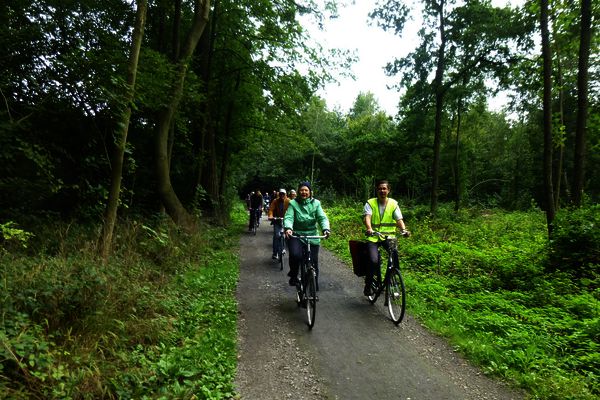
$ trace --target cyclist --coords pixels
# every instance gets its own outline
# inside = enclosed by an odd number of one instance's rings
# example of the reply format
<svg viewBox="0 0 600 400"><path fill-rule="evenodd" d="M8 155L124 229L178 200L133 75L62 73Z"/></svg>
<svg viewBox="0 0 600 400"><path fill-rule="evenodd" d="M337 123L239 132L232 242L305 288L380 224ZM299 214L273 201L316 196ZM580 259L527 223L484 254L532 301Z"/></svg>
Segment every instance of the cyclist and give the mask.
<svg viewBox="0 0 600 400"><path fill-rule="evenodd" d="M255 218L259 218L262 212L263 202L263 196L258 188L250 197L249 212L249 231L252 231L255 222Z"/></svg>
<svg viewBox="0 0 600 400"><path fill-rule="evenodd" d="M314 236L318 235L318 227L319 225L324 235L328 237L330 233L330 224L328 219L322 208L320 201L312 197L311 183L306 181L299 184L298 191L298 197L290 202L284 218L284 224L285 234L288 239L289 261L290 269L288 276L290 276L289 283L293 287L298 281L298 275L299 265L302 259L303 253L303 246L301 240L291 235L295 232L300 235ZM320 239L310 239L312 260L317 274L317 291L318 289L318 259Z"/></svg>
<svg viewBox="0 0 600 400"><path fill-rule="evenodd" d="M365 278L364 295L368 296L372 294L372 279L379 265L378 260L379 254L377 248L386 242L378 236L374 236L372 232L377 231L389 236L394 236L396 228L402 229L403 234L410 235L406 228L400 208L397 201L388 197L391 191L391 186L387 180L379 180L376 185L377 197L369 199L364 205L363 214L363 219L366 229L369 266Z"/></svg>
<svg viewBox="0 0 600 400"><path fill-rule="evenodd" d="M277 260L278 258L279 250L285 253L285 249L279 249L281 242L280 241L281 229L283 222L282 220L274 220L274 218L283 218L287 210L290 201L287 197L286 189L279 189L278 197L272 202L270 207L268 211L268 218L272 223L274 228L273 231L273 252L272 259Z"/></svg>
<svg viewBox="0 0 600 400"><path fill-rule="evenodd" d="M292 189L290 191L289 199L291 200L295 199L297 195L296 190Z"/></svg>

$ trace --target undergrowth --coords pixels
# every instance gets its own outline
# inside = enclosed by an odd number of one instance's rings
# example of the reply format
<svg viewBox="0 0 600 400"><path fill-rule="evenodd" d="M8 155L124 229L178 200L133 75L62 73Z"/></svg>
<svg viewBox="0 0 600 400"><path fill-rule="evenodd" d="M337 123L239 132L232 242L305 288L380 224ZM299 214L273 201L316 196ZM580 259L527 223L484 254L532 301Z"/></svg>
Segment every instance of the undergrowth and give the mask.
<svg viewBox="0 0 600 400"><path fill-rule="evenodd" d="M413 234L411 238L399 240L399 247L407 289L407 310L426 326L449 340L452 345L487 374L497 376L527 391L531 399L597 399L600 395L600 277L598 208L557 215L555 241L548 241L544 215L541 211L511 212L496 210L470 209L455 213L450 207L442 206L436 219L431 219L426 207L403 208L406 223ZM364 230L361 221L362 203L347 206L327 207L326 211L331 221L333 235L325 244L351 265L347 240L361 238Z"/></svg>
<svg viewBox="0 0 600 400"><path fill-rule="evenodd" d="M158 218L152 221L129 221L119 224L115 237L115 254L105 266L100 263L94 250L96 233L79 226L46 226L37 232L27 248L1 252L2 278L0 285L0 398L21 399L173 398L186 399L222 399L235 397L233 385L236 365L236 313L235 290L238 274L238 242L241 220L233 223L229 229L204 224L198 234L190 235L181 232L166 220Z"/></svg>

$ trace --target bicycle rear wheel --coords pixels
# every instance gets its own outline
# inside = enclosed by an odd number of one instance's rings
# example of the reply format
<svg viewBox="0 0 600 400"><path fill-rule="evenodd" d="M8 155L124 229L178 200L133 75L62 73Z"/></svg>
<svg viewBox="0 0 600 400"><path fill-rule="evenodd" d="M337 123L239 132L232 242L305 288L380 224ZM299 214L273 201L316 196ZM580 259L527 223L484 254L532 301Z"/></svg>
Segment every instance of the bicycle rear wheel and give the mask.
<svg viewBox="0 0 600 400"><path fill-rule="evenodd" d="M284 239L283 234L282 232L280 239L280 247L278 257L279 255L280 270L283 270L284 265L285 247L285 237Z"/></svg>
<svg viewBox="0 0 600 400"><path fill-rule="evenodd" d="M310 329L314 326L316 314L316 305L317 301L316 286L316 280L315 271L311 269L307 272L306 292L305 290L306 298L307 321Z"/></svg>
<svg viewBox="0 0 600 400"><path fill-rule="evenodd" d="M397 325L402 321L405 311L405 288L402 276L399 269L393 267L390 272L389 278L386 284L386 301L391 320Z"/></svg>

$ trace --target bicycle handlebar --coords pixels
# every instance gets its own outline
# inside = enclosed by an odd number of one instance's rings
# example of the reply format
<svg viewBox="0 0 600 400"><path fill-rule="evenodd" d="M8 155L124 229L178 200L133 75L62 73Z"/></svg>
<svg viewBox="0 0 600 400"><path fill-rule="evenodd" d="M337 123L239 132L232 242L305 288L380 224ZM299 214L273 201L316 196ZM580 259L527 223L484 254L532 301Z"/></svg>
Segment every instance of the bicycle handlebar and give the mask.
<svg viewBox="0 0 600 400"><path fill-rule="evenodd" d="M375 235L385 239L389 237L390 236L389 234L385 234L378 231L373 231L373 234L369 236ZM405 237L409 237L411 233L407 230L404 230L400 232L400 235Z"/></svg>
<svg viewBox="0 0 600 400"><path fill-rule="evenodd" d="M291 236L296 237L302 239L325 239L329 237L325 235L298 235L294 234Z"/></svg>

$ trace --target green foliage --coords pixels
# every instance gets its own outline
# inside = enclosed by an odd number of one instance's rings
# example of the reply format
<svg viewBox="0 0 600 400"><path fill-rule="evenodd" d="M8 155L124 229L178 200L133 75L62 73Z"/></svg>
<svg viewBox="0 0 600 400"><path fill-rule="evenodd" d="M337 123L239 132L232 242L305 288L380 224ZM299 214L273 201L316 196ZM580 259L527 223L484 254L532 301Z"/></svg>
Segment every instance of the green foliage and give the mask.
<svg viewBox="0 0 600 400"><path fill-rule="evenodd" d="M213 399L234 397L233 380L236 364L236 314L235 291L238 269L235 232L241 231L240 224L233 224L230 230L203 225L201 234L188 235L181 232L162 217L143 221L125 221L117 226L115 233L115 255L105 266L94 257L94 246L87 247L90 229L54 227L55 237L36 235L36 242L31 244L37 255L4 252L0 257L3 273L0 283L0 398L75 398L84 394L85 398L152 398L156 397ZM234 219L245 223L244 210L240 209Z"/></svg>
<svg viewBox="0 0 600 400"><path fill-rule="evenodd" d="M399 241L401 264L406 281L409 311L431 329L448 338L455 348L481 367L486 373L500 377L528 390L531 398L558 399L593 399L600 395L599 379L600 327L600 299L598 274L577 280L564 270L551 272L546 269L548 261L548 241L543 211L536 210L525 212L508 212L495 209L465 209L455 213L448 204L441 205L435 221L430 219L426 207L402 207L406 222L413 234L410 238ZM360 237L363 229L359 216L363 204L355 203L327 208L334 235L324 244L349 262L348 239ZM596 237L589 234L590 224L581 228L583 221L596 221L598 210L593 208L565 213L580 223L569 236Z"/></svg>
<svg viewBox="0 0 600 400"><path fill-rule="evenodd" d="M548 269L552 271L558 270L572 273L579 278L597 278L600 274L600 205L593 205L585 208L566 208L559 211L555 219L551 243L551 256L549 262Z"/></svg>
<svg viewBox="0 0 600 400"><path fill-rule="evenodd" d="M16 223L9 221L0 225L0 244L4 249L14 243L18 244L18 246L25 248L28 246L28 243L33 234L17 227Z"/></svg>

